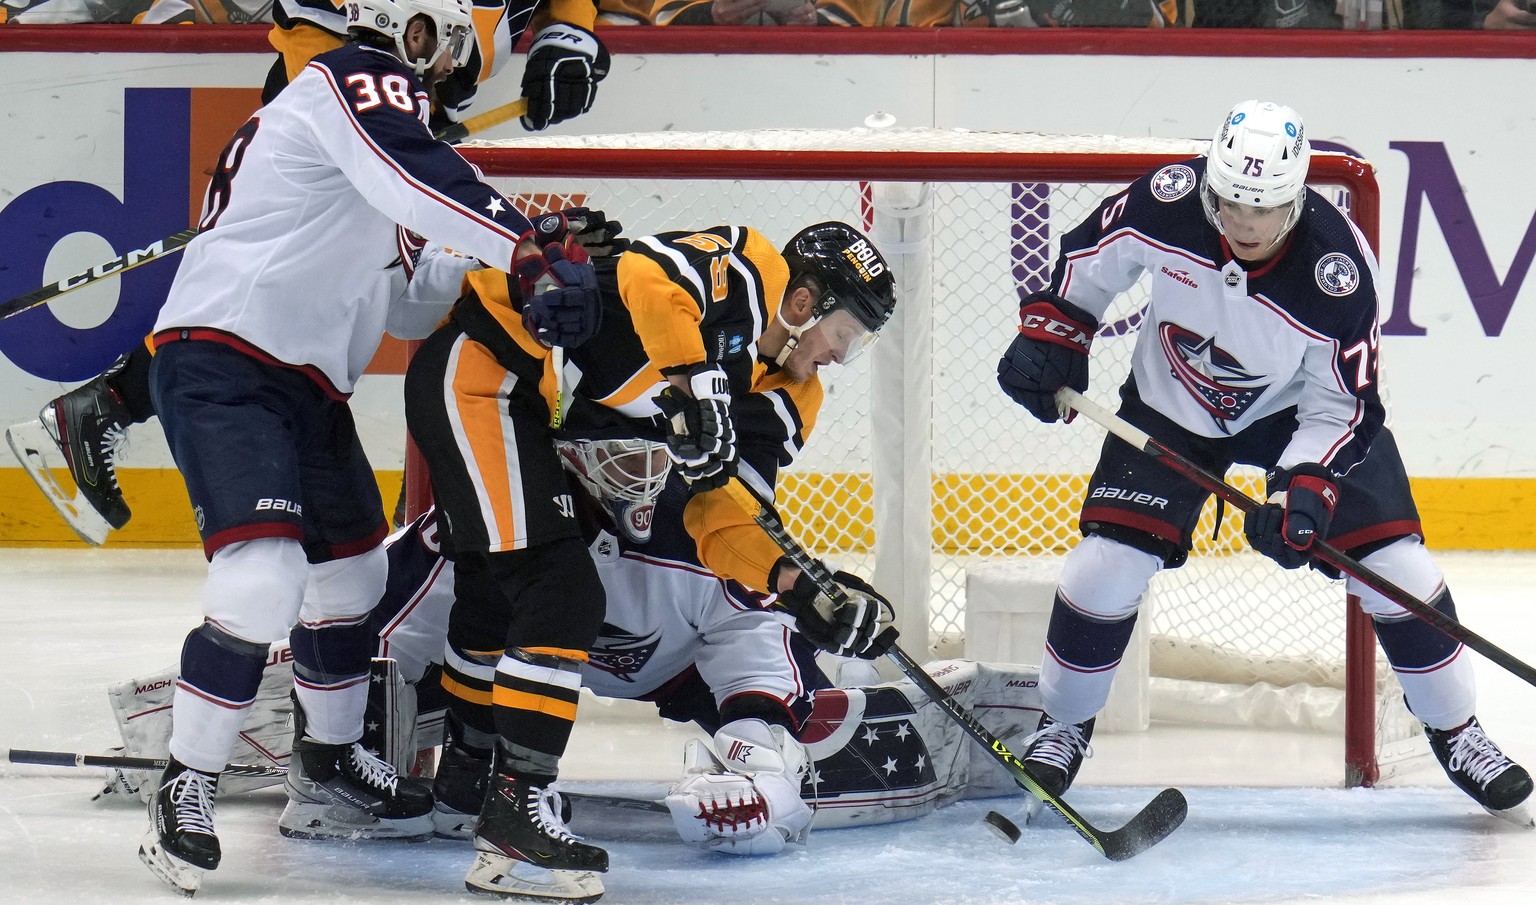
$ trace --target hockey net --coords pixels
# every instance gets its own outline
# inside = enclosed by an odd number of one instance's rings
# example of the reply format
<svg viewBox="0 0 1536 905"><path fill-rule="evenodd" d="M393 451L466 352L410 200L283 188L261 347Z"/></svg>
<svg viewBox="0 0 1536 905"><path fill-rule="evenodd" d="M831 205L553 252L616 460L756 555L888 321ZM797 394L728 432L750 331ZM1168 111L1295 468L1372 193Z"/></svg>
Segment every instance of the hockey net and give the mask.
<svg viewBox="0 0 1536 905"><path fill-rule="evenodd" d="M1040 425L995 388L994 363L1016 328L1019 298L1046 286L1059 237L1129 181L1165 163L1202 154L1206 142L962 131L865 128L717 133L664 133L529 139L470 144L464 154L529 212L585 204L622 221L627 235L728 224L753 226L778 243L808 224L834 218L864 227L898 275L899 311L871 353L843 368L823 369L827 400L806 450L780 482L778 502L792 532L817 554L869 576L897 604L905 647L947 657L962 653L967 573L1002 561L1059 559L1077 540L1077 510L1104 435L1092 424ZM1306 571L1283 575L1248 549L1232 512L1218 526L1213 502L1203 514L1190 564L1157 576L1150 616L1152 673L1175 683L1216 683L1189 698L1217 702L1195 719L1261 723L1264 711L1346 732L1346 783L1373 782L1380 748L1409 731L1384 703L1401 697L1376 688L1376 655L1368 621L1345 603L1343 586ZM1111 404L1125 375L1146 294L1144 284L1118 299L1094 345L1091 397ZM1340 155L1316 154L1309 182L1352 216L1374 243L1377 225L1377 190L1369 165ZM1345 689L1322 715L1295 716L1297 705L1283 698L1239 712L1237 689ZM1228 477L1254 496L1263 488L1258 470L1238 468Z"/></svg>

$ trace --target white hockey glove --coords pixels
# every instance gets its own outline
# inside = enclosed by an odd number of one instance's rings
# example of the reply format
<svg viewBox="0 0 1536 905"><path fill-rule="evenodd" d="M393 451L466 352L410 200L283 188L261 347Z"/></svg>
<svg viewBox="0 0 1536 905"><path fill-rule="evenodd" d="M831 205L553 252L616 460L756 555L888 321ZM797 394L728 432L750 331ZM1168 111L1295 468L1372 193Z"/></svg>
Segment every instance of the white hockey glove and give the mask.
<svg viewBox="0 0 1536 905"><path fill-rule="evenodd" d="M669 792L665 800L683 842L715 852L748 855L776 854L787 844L804 844L814 812L800 797L800 788L809 764L807 752L784 728L754 718L737 720L722 727L714 736L713 749L701 740L690 739L684 749L685 776Z"/></svg>
<svg viewBox="0 0 1536 905"><path fill-rule="evenodd" d="M886 653L899 637L892 624L894 613L890 603L865 581L849 573L839 571L832 574L833 581L846 593L847 601L839 605L820 591L812 578L803 572L798 575L791 589L778 593L778 605L795 617L797 630L819 648L837 656L875 659ZM781 570L794 567L787 557L780 557L769 573L770 588L778 588Z"/></svg>
<svg viewBox="0 0 1536 905"><path fill-rule="evenodd" d="M736 472L739 453L731 408L732 398L727 374L718 366L706 362L694 365L687 374L692 396L669 384L654 400L668 422L667 450L684 478L696 493L725 486Z"/></svg>

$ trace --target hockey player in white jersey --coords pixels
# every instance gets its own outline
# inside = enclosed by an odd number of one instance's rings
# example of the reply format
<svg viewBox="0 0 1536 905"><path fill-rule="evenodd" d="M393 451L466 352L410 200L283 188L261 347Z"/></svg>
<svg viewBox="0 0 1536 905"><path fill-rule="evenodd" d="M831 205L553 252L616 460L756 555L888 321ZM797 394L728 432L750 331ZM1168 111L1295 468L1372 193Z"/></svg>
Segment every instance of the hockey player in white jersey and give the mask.
<svg viewBox="0 0 1536 905"><path fill-rule="evenodd" d="M359 746L373 638L365 619L382 594L387 566L381 543L388 531L381 500L345 401L375 350L405 279L398 225L501 268L535 261L553 288L523 300L523 315L562 310L571 332L547 337L550 342L580 342L582 313L597 311L596 280L578 247L533 242L529 223L454 150L427 130L428 86L464 62L470 49L470 0L348 0L352 43L316 58L281 95L235 132L209 185L201 221L155 326L151 386L170 449L186 483L210 568L203 601L204 623L184 641L169 764L150 803L151 827L140 856L156 875L187 895L221 859L212 813L216 782L259 683L269 644L288 638L294 654L297 700L294 753L281 829L287 836L333 835L421 838L431 833L430 790L406 779Z"/></svg>
<svg viewBox="0 0 1536 905"><path fill-rule="evenodd" d="M1377 262L1362 235L1337 208L1305 186L1310 152L1299 114L1279 104L1245 100L1225 116L1205 157L1161 167L1105 201L1089 219L1064 236L1048 290L1023 298L1020 328L996 369L1003 391L1048 424L1059 419L1054 395L1060 388L1087 389L1090 345L1100 318L1116 295L1150 274L1151 291L1119 415L1201 466L1220 475L1234 462L1268 468L1268 502L1245 518L1250 545L1290 570L1310 562L1309 546L1319 537L1453 618L1456 610L1442 573L1425 548L1417 508L1378 393ZM1112 435L1105 442L1081 512L1082 542L1069 554L1059 583L1042 662L1043 717L1024 759L1053 795L1065 791L1078 771L1152 574L1184 563L1206 491ZM1346 590L1373 618L1375 632L1436 755L1453 783L1490 812L1527 826L1531 776L1493 745L1476 718L1472 665L1462 645L1351 577Z"/></svg>

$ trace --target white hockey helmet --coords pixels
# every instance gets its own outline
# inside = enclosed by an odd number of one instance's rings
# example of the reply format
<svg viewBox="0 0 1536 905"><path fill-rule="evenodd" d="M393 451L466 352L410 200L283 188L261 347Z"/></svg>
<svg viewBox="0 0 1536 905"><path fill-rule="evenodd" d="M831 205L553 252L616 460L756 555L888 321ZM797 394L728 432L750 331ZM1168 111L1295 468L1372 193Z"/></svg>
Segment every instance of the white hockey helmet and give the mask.
<svg viewBox="0 0 1536 905"><path fill-rule="evenodd" d="M672 466L665 444L641 439L571 440L556 440L556 448L563 465L609 514L617 526L632 540L643 543L650 539L655 504L666 484Z"/></svg>
<svg viewBox="0 0 1536 905"><path fill-rule="evenodd" d="M1208 151L1201 196L1207 220L1219 231L1223 232L1218 201L1229 201L1261 208L1291 207L1278 236L1284 237L1299 219L1305 197L1305 185L1310 159L1310 149L1299 114L1288 106L1255 100L1238 103L1225 118Z"/></svg>
<svg viewBox="0 0 1536 905"><path fill-rule="evenodd" d="M419 76L425 74L445 52L450 54L456 67L467 65L474 46L474 27L471 0L346 0L345 5L349 30L364 29L392 38L399 56L413 67ZM429 59L412 60L405 47L406 26L417 15L425 16L432 22L438 47Z"/></svg>

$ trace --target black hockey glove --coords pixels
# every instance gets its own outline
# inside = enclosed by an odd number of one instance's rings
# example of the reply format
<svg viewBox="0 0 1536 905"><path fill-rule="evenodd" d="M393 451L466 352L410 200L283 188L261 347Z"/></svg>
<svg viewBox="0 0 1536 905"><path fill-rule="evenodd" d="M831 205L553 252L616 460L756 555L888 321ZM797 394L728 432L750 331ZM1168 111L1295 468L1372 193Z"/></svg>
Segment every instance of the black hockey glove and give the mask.
<svg viewBox="0 0 1536 905"><path fill-rule="evenodd" d="M568 237L563 241L542 242L537 228L521 236L514 262L523 301L522 320L531 335L543 346L574 348L595 334L601 323L601 302L596 275L585 251L574 238ZM540 217L541 223L559 216Z"/></svg>
<svg viewBox="0 0 1536 905"><path fill-rule="evenodd" d="M1310 463L1297 466L1289 471L1279 470L1272 472L1267 482L1270 495L1265 503L1245 516L1245 534L1251 546L1286 569L1296 569L1310 560L1309 550L1315 541L1326 537L1338 498L1338 491L1331 472L1319 465Z"/></svg>
<svg viewBox="0 0 1536 905"><path fill-rule="evenodd" d="M567 222L570 232L591 258L613 257L626 249L629 240L619 236L623 225L618 221L608 219L603 211L574 206L561 212Z"/></svg>
<svg viewBox="0 0 1536 905"><path fill-rule="evenodd" d="M779 592L778 605L795 617L797 630L816 646L837 656L875 659L885 654L897 640L898 632L891 624L894 614L890 603L859 577L841 571L832 573L833 580L847 594L847 600L840 605L818 590L815 580L801 571L790 590ZM794 567L787 557L780 557L769 573L770 588L777 588L781 570Z"/></svg>
<svg viewBox="0 0 1536 905"><path fill-rule="evenodd" d="M528 103L527 111L520 119L525 128L536 131L590 111L598 84L609 72L610 54L594 34L574 25L557 22L546 27L537 34L529 49L522 84L522 92Z"/></svg>
<svg viewBox="0 0 1536 905"><path fill-rule="evenodd" d="M736 472L738 456L734 424L731 412L731 397L728 377L718 365L706 362L694 365L687 374L692 396L669 384L654 400L668 421L667 443L669 456L679 465L679 471L696 493L725 486Z"/></svg>
<svg viewBox="0 0 1536 905"><path fill-rule="evenodd" d="M1086 392L1089 372L1088 353L1097 325L1093 317L1065 300L1047 291L1027 296L1020 308L1021 326L998 364L997 379L1002 390L1042 422L1053 423L1060 418L1054 394L1064 387ZM1075 412L1066 417L1070 423Z"/></svg>

